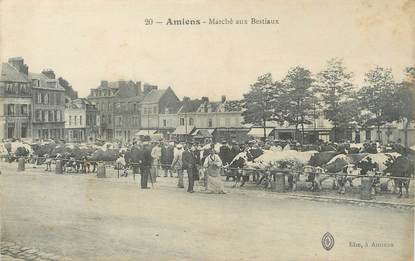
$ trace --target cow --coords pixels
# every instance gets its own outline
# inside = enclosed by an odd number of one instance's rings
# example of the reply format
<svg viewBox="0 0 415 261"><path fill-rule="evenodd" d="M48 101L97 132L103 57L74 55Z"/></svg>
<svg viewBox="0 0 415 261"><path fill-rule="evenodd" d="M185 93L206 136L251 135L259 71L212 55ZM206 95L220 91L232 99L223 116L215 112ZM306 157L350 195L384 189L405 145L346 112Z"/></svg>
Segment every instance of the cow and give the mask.
<svg viewBox="0 0 415 261"><path fill-rule="evenodd" d="M382 185L381 182L383 178L381 175L387 167L388 161L400 155L399 153L377 153L375 154L362 153L358 154L338 154L323 166L333 179L333 189L339 189L339 193L344 193L345 189L344 187L348 182L352 188L353 184L352 181L360 175L368 175L368 173L373 173L375 177L373 185L375 193L375 189ZM321 181L326 179L329 177L324 177Z"/></svg>
<svg viewBox="0 0 415 261"><path fill-rule="evenodd" d="M399 156L395 159L394 159L384 171L386 173L390 173L392 178L393 178L396 185L399 189L399 193L398 198L402 197L402 186L404 186L406 191L406 193L405 197L409 197L409 187L411 175L415 174L414 173L414 162L407 157L403 156Z"/></svg>
<svg viewBox="0 0 415 261"><path fill-rule="evenodd" d="M224 167L227 174L227 176L233 177L234 183L233 187L236 187L241 180L242 178L242 182L240 186L241 187L243 187L248 180L249 182L249 177L251 173L251 170L246 169L248 162L253 160L252 156L249 152L249 150L245 150L245 151L238 153L227 166Z"/></svg>
<svg viewBox="0 0 415 261"><path fill-rule="evenodd" d="M322 178L325 171L322 167L316 167L309 165L307 165L303 167L303 171L302 171L307 177L306 182L310 182L311 184L310 190L313 191L320 191L321 189Z"/></svg>

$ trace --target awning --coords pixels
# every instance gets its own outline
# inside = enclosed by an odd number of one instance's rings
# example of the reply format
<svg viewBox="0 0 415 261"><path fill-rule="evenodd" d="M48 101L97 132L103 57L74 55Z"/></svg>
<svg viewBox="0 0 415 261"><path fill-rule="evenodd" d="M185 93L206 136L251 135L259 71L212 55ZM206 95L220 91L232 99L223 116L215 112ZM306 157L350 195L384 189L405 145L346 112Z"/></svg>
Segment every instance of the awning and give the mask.
<svg viewBox="0 0 415 261"><path fill-rule="evenodd" d="M262 128L251 128L251 129L248 133L248 135L255 137L263 137L264 135L264 129ZM271 132L272 132L274 128L266 128L266 137L268 137Z"/></svg>
<svg viewBox="0 0 415 261"><path fill-rule="evenodd" d="M139 131L134 135L139 136L143 136L156 134L157 130L141 130Z"/></svg>
<svg viewBox="0 0 415 261"><path fill-rule="evenodd" d="M174 135L188 135L196 128L193 126L178 126L173 133L170 134Z"/></svg>

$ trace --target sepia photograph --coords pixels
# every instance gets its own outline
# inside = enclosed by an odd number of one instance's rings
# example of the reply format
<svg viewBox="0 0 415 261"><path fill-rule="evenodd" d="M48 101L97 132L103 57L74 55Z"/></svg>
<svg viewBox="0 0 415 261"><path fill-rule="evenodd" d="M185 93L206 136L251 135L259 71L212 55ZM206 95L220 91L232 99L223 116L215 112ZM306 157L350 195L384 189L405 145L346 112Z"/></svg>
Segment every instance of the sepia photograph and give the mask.
<svg viewBox="0 0 415 261"><path fill-rule="evenodd" d="M415 122L415 0L223 0L0 0L0 261L130 261L233 261L414 260Z"/></svg>

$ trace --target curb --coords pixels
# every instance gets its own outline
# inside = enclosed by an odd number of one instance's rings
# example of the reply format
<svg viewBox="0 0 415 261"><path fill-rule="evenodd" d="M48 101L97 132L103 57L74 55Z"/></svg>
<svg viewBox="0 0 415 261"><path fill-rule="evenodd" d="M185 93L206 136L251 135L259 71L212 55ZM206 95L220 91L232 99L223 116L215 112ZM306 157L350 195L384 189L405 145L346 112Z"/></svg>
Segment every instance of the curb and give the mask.
<svg viewBox="0 0 415 261"><path fill-rule="evenodd" d="M287 196L288 198L297 199L302 199L314 201L321 201L328 202L341 203L345 203L357 205L366 205L381 206L385 206L397 208L405 208L410 209L414 208L414 204L400 203L390 202L380 201L368 200L354 199L340 198L325 196L315 196L296 194L288 194Z"/></svg>

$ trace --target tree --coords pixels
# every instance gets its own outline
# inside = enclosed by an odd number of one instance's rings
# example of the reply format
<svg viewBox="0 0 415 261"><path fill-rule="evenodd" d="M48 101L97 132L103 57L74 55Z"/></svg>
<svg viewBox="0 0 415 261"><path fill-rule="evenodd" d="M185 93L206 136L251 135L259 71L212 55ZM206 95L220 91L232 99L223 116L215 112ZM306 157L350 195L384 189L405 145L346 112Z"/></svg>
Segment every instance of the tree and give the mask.
<svg viewBox="0 0 415 261"><path fill-rule="evenodd" d="M395 107L396 102L395 99L396 84L393 78L392 72L390 68L383 68L378 66L365 74L364 87L358 91L358 97L362 109L369 112L369 117L366 122L366 126L373 125L377 126L378 141L381 141L381 136L380 127L388 122L391 122L398 119Z"/></svg>
<svg viewBox="0 0 415 261"><path fill-rule="evenodd" d="M301 140L304 145L304 124L310 124L315 116L315 98L312 89L312 84L314 80L312 78L311 72L307 69L298 66L291 69L283 80L283 84L286 92L284 94L287 99L282 99L286 102L284 107L286 111L285 120L291 125L295 125L296 134L298 132L298 126L301 125Z"/></svg>
<svg viewBox="0 0 415 261"><path fill-rule="evenodd" d="M317 82L318 90L321 94L322 101L324 105L323 112L325 117L334 125L333 132L334 140L337 141L337 129L341 124L343 120L343 111L341 103L348 101L352 92L353 88L351 81L353 74L348 72L343 64L343 59L333 58L328 61L325 69L317 75Z"/></svg>
<svg viewBox="0 0 415 261"><path fill-rule="evenodd" d="M260 76L255 83L251 85L251 89L248 93L244 94L243 104L244 110L242 114L245 123L248 123L264 127L264 140L266 137L266 127L268 121L282 121L282 109L278 105L283 89L281 84L277 82L273 82L272 76L269 72L267 74Z"/></svg>
<svg viewBox="0 0 415 261"><path fill-rule="evenodd" d="M397 114L400 120L404 121L404 142L406 149L408 146L408 130L410 123L415 121L415 67L407 67L406 70L407 77L399 86L396 92L396 97L398 101L397 105Z"/></svg>

